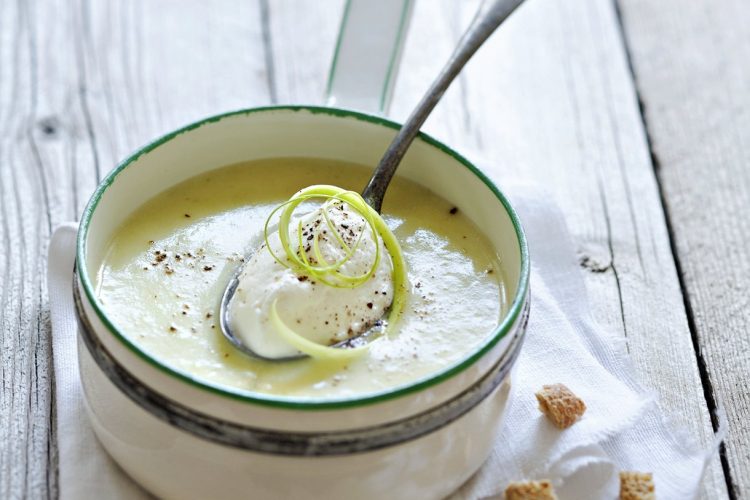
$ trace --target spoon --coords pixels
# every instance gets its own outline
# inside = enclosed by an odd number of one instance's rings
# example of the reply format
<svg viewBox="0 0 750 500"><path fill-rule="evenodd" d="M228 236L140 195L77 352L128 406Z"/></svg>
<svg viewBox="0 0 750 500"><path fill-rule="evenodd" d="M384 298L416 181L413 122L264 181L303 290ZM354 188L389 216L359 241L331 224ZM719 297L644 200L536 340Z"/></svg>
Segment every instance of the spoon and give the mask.
<svg viewBox="0 0 750 500"><path fill-rule="evenodd" d="M363 199L380 214L387 188L399 164L427 118L454 79L477 50L524 0L485 0L480 6L474 18L459 42L450 58L388 147L362 193ZM272 358L258 354L233 333L229 320L229 304L236 291L244 265L240 266L228 284L221 299L219 317L221 330L226 339L240 351L252 357L272 361L288 361L308 357L304 354ZM331 347L341 347L352 342L353 338L332 345ZM357 337L366 336L371 331L365 331Z"/></svg>

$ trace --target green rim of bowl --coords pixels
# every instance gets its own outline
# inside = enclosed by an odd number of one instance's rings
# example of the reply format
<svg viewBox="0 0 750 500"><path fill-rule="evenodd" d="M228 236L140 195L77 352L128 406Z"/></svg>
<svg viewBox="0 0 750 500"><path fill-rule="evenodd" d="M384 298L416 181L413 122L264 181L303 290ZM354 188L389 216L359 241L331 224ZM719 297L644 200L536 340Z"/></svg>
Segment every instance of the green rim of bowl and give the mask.
<svg viewBox="0 0 750 500"><path fill-rule="evenodd" d="M500 323L483 344L469 356L438 372L409 384L398 386L388 390L353 398L316 400L268 395L226 387L203 381L191 375L170 367L144 351L128 339L107 316L102 305L97 299L94 287L89 276L86 261L86 242L91 219L103 195L122 171L135 162L143 155L166 143L180 135L208 124L239 115L274 112L305 112L360 120L395 130L400 128L400 124L380 117L338 108L313 106L282 105L245 109L216 115L193 123L161 137L138 150L123 161L102 180L83 212L77 238L77 261L78 275L87 298L99 318L116 339L137 356L162 372L201 390L250 404L281 408L311 410L327 410L361 406L381 402L422 390L440 383L467 369L498 343L510 330L521 313L528 294L529 280L529 256L526 238L518 216L507 199L485 174L457 152L424 133L419 133L419 139L447 154L468 169L486 185L501 203L511 219L519 245L521 260L521 270L516 294L508 312Z"/></svg>

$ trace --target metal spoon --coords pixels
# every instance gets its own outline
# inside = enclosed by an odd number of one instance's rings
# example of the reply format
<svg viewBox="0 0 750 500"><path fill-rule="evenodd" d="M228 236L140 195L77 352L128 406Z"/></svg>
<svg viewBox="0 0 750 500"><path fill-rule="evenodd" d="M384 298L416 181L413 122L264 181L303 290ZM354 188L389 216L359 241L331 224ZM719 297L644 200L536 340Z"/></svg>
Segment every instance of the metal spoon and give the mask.
<svg viewBox="0 0 750 500"><path fill-rule="evenodd" d="M362 196L371 207L380 212L386 190L400 162L425 121L452 82L475 52L524 0L485 0L480 6L474 18L450 58L437 77L399 131L387 149L363 191ZM288 361L308 357L304 354L275 358L270 358L257 353L244 344L240 338L234 335L229 322L229 304L237 288L242 270L244 266L240 266L228 284L221 299L219 316L222 333L231 344L244 353L256 358L275 361ZM351 343L351 339L332 345L338 347ZM370 332L363 332L360 336L365 335Z"/></svg>

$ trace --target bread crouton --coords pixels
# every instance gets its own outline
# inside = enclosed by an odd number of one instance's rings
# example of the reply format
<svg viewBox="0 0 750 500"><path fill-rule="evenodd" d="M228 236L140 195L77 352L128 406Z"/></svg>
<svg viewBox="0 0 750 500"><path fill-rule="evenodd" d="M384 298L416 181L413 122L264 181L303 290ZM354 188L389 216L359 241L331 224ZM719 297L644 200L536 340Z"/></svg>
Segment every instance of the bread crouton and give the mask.
<svg viewBox="0 0 750 500"><path fill-rule="evenodd" d="M505 500L558 500L551 484L548 480L542 480L540 481L516 482L510 483L506 488L504 496Z"/></svg>
<svg viewBox="0 0 750 500"><path fill-rule="evenodd" d="M575 423L584 413L586 409L585 403L572 392L569 388L562 384L555 384L551 385L544 385L541 390L535 394L539 403L539 408L552 422L556 426L561 429L566 429Z"/></svg>
<svg viewBox="0 0 750 500"><path fill-rule="evenodd" d="M620 473L620 500L655 500L655 490L652 473L645 473L624 471Z"/></svg>

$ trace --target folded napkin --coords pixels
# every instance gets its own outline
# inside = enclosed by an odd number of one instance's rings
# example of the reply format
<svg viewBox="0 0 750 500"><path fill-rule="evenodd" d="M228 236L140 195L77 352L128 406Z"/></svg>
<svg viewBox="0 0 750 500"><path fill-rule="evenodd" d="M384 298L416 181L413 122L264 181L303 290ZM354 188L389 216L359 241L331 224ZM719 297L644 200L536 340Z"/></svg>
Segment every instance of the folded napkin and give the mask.
<svg viewBox="0 0 750 500"><path fill-rule="evenodd" d="M501 498L507 482L525 479L551 479L561 500L617 498L619 470L652 471L659 499L689 499L697 496L706 464L716 447L706 451L677 436L666 422L652 394L638 384L621 339L599 327L592 319L580 271L561 213L546 195L530 187L506 187L526 229L532 258L531 313L527 337L513 374L510 404L492 454L477 474L452 495L454 499ZM75 314L71 295L76 225L68 224L57 228L50 243L48 272L56 385L59 450L59 484L62 500L93 497L130 499L149 498L110 459L95 438L86 416L77 365ZM534 394L543 384L564 383L585 401L588 408L583 418L567 430L559 431L539 412Z"/></svg>

